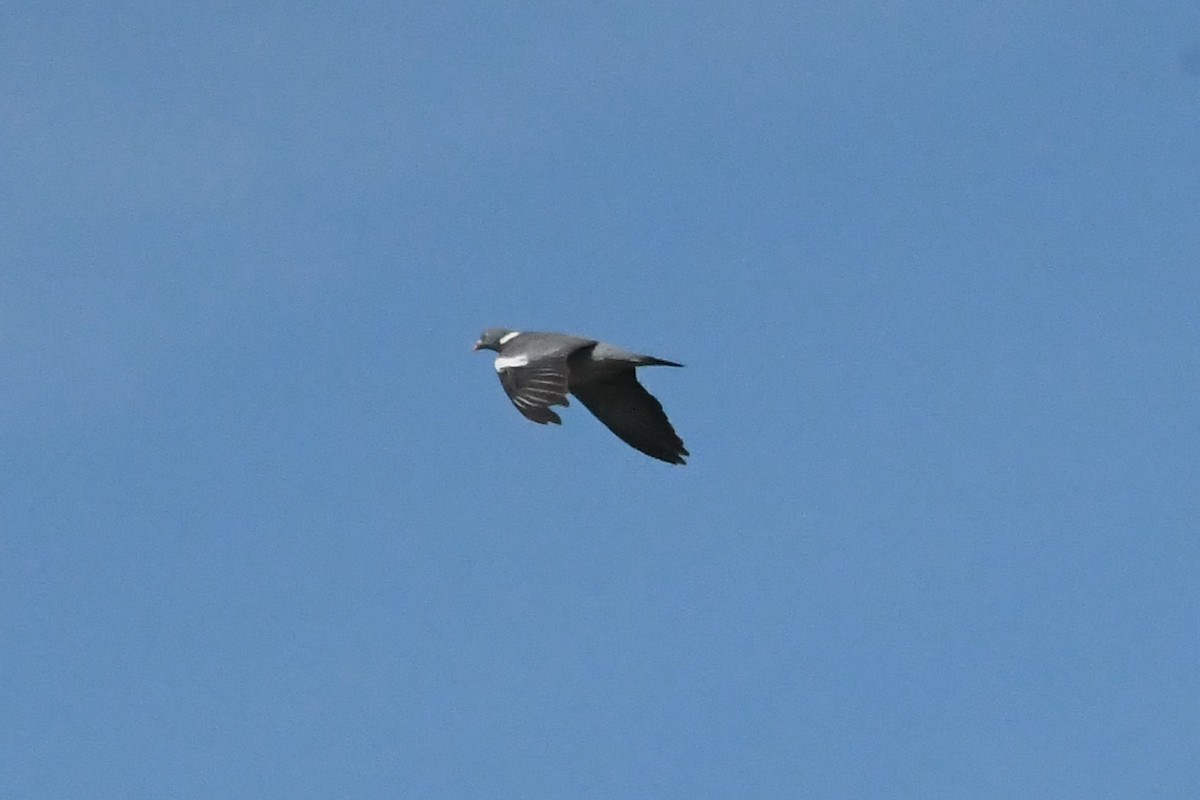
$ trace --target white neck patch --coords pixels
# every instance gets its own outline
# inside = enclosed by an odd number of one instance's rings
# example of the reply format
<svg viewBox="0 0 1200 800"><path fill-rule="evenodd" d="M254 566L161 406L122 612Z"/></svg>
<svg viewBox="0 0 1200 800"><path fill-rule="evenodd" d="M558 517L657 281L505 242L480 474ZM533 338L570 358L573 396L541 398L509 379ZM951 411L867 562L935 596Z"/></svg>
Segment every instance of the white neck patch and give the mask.
<svg viewBox="0 0 1200 800"><path fill-rule="evenodd" d="M498 373L506 369L526 366L528 363L528 358L525 354L520 356L504 357L499 357L495 359L494 366Z"/></svg>
<svg viewBox="0 0 1200 800"><path fill-rule="evenodd" d="M506 334L499 338L498 342L500 345L504 345L516 337L520 335L521 331L513 331Z"/></svg>

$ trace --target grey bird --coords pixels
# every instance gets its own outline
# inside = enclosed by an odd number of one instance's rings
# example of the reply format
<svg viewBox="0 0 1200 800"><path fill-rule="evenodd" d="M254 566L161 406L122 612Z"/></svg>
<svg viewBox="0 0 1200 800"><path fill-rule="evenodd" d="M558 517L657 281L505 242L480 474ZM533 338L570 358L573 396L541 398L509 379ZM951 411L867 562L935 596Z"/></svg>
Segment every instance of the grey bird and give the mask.
<svg viewBox="0 0 1200 800"><path fill-rule="evenodd" d="M629 445L649 456L672 464L684 464L688 453L657 400L636 380L635 369L642 366L683 366L678 363L629 351L596 340L555 333L515 331L503 328L489 328L481 334L473 350L488 349L497 352L495 367L503 387L516 409L527 418L540 424L561 424L561 418L550 406L569 406L568 393L573 394L610 430Z"/></svg>

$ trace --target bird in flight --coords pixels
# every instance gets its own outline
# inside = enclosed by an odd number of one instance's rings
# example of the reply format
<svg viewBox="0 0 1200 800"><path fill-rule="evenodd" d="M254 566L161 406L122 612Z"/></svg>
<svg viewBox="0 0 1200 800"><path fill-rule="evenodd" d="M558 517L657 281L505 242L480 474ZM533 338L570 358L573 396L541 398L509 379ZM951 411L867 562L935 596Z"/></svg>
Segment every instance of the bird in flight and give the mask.
<svg viewBox="0 0 1200 800"><path fill-rule="evenodd" d="M550 406L569 406L568 393L573 394L606 426L619 438L646 455L672 464L684 464L689 453L671 425L659 402L636 380L635 369L642 366L683 366L675 362L635 353L595 340L555 333L517 331L501 328L490 328L482 332L473 350L488 349L496 352L495 367L504 389L517 410L527 418L540 424L561 424L561 418Z"/></svg>

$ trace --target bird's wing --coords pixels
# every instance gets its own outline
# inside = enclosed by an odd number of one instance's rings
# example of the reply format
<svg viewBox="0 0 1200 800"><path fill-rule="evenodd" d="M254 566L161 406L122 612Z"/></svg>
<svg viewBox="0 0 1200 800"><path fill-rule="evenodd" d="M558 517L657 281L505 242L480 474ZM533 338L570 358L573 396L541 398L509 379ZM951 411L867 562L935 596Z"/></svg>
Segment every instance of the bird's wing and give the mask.
<svg viewBox="0 0 1200 800"><path fill-rule="evenodd" d="M581 383L572 385L571 390L588 409L617 436L634 448L652 457L674 464L684 464L689 453L671 425L660 403L636 379L633 366L626 369L608 372Z"/></svg>
<svg viewBox="0 0 1200 800"><path fill-rule="evenodd" d="M523 359L497 359L496 368L503 387L514 405L526 418L541 424L561 424L560 416L548 407L554 405L569 406L566 357L540 360L530 363L521 363Z"/></svg>

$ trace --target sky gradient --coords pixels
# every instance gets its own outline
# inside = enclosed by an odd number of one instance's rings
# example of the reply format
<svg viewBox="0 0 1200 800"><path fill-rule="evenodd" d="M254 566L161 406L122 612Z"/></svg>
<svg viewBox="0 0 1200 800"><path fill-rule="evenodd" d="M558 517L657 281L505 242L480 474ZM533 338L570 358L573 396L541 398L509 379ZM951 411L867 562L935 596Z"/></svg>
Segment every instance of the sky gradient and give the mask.
<svg viewBox="0 0 1200 800"><path fill-rule="evenodd" d="M1031 2L998 3L352 4L305 10L292 4L18 3L4 13L0 74L0 610L0 797L263 798L1197 797L1200 792L1200 429L1200 17L1193 3ZM480 330L493 325L584 334L688 365L642 373L693 455L686 468L657 463L624 446L575 402L558 428L531 425L505 399L487 355L469 351Z"/></svg>

